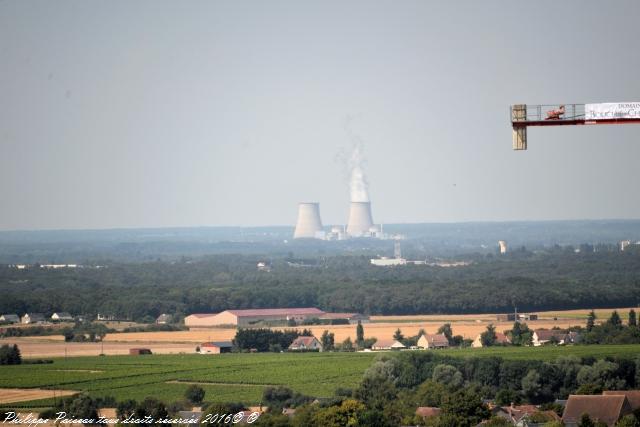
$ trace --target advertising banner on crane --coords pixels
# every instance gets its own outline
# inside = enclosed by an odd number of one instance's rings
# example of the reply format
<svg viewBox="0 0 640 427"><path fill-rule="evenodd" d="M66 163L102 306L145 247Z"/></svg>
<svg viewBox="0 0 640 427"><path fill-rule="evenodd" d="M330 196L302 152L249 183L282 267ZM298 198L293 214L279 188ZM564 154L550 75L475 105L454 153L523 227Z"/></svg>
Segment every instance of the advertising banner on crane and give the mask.
<svg viewBox="0 0 640 427"><path fill-rule="evenodd" d="M607 103L585 104L585 120L591 120L618 119L640 119L640 102L628 102L624 103Z"/></svg>

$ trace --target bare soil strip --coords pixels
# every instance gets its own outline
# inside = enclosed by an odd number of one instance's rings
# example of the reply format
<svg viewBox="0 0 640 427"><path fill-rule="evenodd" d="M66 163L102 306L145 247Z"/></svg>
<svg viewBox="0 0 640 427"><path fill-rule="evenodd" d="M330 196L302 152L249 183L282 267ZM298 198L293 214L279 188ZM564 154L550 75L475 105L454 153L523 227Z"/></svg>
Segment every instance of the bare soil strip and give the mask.
<svg viewBox="0 0 640 427"><path fill-rule="evenodd" d="M35 400L50 398L73 395L79 393L79 391L67 390L56 390L34 389L22 389L0 388L0 403L4 404L7 403L11 403Z"/></svg>

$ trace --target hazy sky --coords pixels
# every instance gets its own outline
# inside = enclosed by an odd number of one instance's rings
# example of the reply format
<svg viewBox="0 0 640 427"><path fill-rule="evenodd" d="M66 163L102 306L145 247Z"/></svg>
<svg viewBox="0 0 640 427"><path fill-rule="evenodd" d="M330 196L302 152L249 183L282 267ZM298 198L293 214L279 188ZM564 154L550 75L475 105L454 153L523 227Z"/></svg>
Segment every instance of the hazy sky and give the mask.
<svg viewBox="0 0 640 427"><path fill-rule="evenodd" d="M352 145L344 124L350 116L352 129L362 140L375 222L384 223L583 218L639 218L638 163L640 156L640 125L535 128L529 131L529 151L515 152L511 150L510 104L640 101L639 1L498 2L240 1L50 1L0 0L0 229L81 228L294 224L298 201L319 201L324 224L345 223L348 212L349 189L343 160Z"/></svg>

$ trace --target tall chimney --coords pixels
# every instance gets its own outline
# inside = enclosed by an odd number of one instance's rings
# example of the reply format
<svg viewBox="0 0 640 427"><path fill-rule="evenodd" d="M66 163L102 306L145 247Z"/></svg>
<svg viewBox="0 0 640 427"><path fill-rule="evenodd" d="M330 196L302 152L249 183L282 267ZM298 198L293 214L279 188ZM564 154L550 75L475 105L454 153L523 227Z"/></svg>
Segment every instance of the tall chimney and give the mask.
<svg viewBox="0 0 640 427"><path fill-rule="evenodd" d="M319 203L311 202L304 202L298 204L298 218L294 233L294 239L303 238L317 238L317 233L321 233L323 230L320 216Z"/></svg>
<svg viewBox="0 0 640 427"><path fill-rule="evenodd" d="M350 236L357 237L365 235L369 233L371 227L374 226L371 211L371 207L370 202L351 202L349 217L347 228L347 232Z"/></svg>

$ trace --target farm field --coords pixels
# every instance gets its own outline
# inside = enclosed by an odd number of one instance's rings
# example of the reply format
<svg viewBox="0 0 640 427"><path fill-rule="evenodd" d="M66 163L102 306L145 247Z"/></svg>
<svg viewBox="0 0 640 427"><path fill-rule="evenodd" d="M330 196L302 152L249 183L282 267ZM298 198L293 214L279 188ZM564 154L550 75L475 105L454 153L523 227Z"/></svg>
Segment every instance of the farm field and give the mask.
<svg viewBox="0 0 640 427"><path fill-rule="evenodd" d="M158 354L193 353L196 345L208 341L231 341L237 331L231 327L220 328L197 329L186 331L115 333L106 335L104 344L96 343L65 343L61 335L41 337L23 337L0 340L0 345L6 343L18 343L24 357L94 356L103 352L108 355L127 355L130 348L143 346ZM489 323L495 324L498 333L512 328L514 322L497 322L495 314L466 314L460 315L379 316L371 316L372 323L364 324L365 336L381 339L390 339L399 327L405 336L415 336L421 328L428 333L435 333L442 324L450 321L454 335L461 335L465 338L473 339L484 330ZM562 328L579 325L584 326L590 309L560 311L538 312L540 319L526 322L532 329L557 327ZM320 337L325 329L334 333L336 342L341 342L348 337L354 340L356 333L356 325L315 325L313 326L297 326L298 329L306 328L311 330L315 336ZM595 309L598 322L606 320L614 309ZM627 317L629 308L619 308L618 311L623 320Z"/></svg>
<svg viewBox="0 0 640 427"><path fill-rule="evenodd" d="M248 405L259 405L264 387L271 385L285 385L301 393L318 397L330 397L338 387L355 388L360 381L365 370L380 353L374 352L357 353L283 353L229 354L213 356L193 355L101 356L54 359L54 364L0 366L0 392L20 393L27 389L39 392L43 389L87 392L94 397L113 396L116 400L131 399L140 400L152 395L169 403L181 399L189 384L197 383L206 390L205 400L211 402L240 401ZM590 346L520 347L497 347L481 349L463 349L439 350L437 354L459 357L500 357L513 360L533 359L547 361L554 360L560 356L574 355L579 357L592 356L597 358L640 354L640 345L596 345ZM54 403L52 398L40 399L38 394L36 398L17 403L0 403L0 407L15 407L26 408L45 407Z"/></svg>
<svg viewBox="0 0 640 427"><path fill-rule="evenodd" d="M246 404L259 404L264 387L271 385L286 385L298 392L318 397L329 397L337 387L355 387L374 358L374 353L264 353L260 354L227 354L214 356L190 355L112 356L55 359L53 364L0 366L0 388L49 388L84 391L93 396L114 396L117 400L130 399L141 400L148 396L153 396L169 402L181 400L189 384L198 383L206 390L206 400L219 402L240 401ZM24 407L42 407L52 404L52 398L20 403Z"/></svg>

